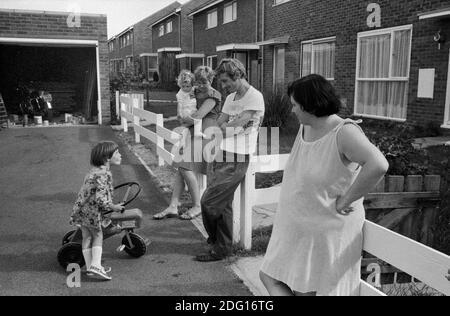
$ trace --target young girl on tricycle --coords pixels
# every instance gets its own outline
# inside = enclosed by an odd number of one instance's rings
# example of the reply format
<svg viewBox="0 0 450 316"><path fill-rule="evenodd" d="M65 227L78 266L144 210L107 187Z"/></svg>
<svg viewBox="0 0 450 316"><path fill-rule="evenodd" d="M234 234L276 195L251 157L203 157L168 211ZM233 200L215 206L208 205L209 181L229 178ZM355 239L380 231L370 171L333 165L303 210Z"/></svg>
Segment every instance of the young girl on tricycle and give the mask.
<svg viewBox="0 0 450 316"><path fill-rule="evenodd" d="M89 172L85 178L72 211L70 224L79 227L82 233L82 252L88 274L104 280L112 280L108 273L112 269L103 267L101 263L102 251L104 235L103 229L110 226L115 217L128 218L136 219L137 227L140 227L142 216L141 210L133 210L125 211L123 204L113 204L113 183L110 165L120 165L122 158L116 143L107 141L99 143L92 149L90 161L93 168Z"/></svg>

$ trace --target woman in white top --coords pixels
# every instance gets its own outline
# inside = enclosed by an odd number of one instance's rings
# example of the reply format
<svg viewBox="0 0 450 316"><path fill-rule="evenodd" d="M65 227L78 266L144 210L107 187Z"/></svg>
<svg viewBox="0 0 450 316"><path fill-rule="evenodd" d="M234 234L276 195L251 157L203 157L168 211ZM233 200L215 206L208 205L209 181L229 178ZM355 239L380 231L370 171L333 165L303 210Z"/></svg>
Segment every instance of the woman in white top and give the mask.
<svg viewBox="0 0 450 316"><path fill-rule="evenodd" d="M260 277L270 295L345 295L359 295L360 269L363 237L362 232L365 215L363 204L363 197L372 190L388 170L388 163L383 155L366 137L356 122L349 119L345 120L336 115L340 109L341 103L332 85L320 75L310 75L292 83L288 90L293 106L293 110L301 124L299 132L284 172L283 182L279 200L279 207L275 219L271 239L261 268Z"/></svg>

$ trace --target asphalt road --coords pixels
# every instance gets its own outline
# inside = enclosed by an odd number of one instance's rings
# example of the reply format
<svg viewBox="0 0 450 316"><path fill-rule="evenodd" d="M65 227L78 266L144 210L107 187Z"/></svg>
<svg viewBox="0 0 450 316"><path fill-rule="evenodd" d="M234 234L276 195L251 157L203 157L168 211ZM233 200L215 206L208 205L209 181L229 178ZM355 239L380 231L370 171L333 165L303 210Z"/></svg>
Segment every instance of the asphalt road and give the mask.
<svg viewBox="0 0 450 316"><path fill-rule="evenodd" d="M67 273L57 263L56 256L61 244L61 237L72 228L68 223L72 206L89 166L89 156L91 147L100 140L117 140L109 127L55 127L0 130L0 295L146 295L191 296L195 295L218 296L246 296L252 294L229 268L229 262L199 263L191 259L198 253L207 249L205 240L191 222L174 219L155 221L150 217L165 207L165 203L153 184L146 170L128 150L124 145L119 143L123 159L122 166L112 168L115 185L129 181L137 181L142 185L143 191L140 196L131 206L141 208L144 213L144 227L137 232L151 240L147 254L139 259L131 259L124 253L116 253L122 237L116 236L104 242L104 257L106 264L112 267L112 282L97 282L82 275L80 288L69 288L66 283Z"/></svg>

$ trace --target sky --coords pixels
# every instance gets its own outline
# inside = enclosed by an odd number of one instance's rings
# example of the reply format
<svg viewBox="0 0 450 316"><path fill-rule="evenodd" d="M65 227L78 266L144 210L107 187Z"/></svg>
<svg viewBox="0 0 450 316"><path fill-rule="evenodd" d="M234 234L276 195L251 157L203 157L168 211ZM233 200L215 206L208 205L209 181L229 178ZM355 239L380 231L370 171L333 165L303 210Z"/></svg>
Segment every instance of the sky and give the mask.
<svg viewBox="0 0 450 316"><path fill-rule="evenodd" d="M75 12L89 13L106 14L108 21L108 38L116 35L128 27L156 12L175 1L176 0L0 0L0 8L5 9L37 10L46 11L52 11ZM177 0L183 4L189 0Z"/></svg>

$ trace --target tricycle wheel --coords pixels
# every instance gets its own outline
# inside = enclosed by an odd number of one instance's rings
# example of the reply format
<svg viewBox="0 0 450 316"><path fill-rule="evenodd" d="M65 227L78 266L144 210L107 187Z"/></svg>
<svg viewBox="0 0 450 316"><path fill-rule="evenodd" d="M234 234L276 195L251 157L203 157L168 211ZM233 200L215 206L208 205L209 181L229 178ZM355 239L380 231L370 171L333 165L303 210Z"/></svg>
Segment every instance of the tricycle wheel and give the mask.
<svg viewBox="0 0 450 316"><path fill-rule="evenodd" d="M82 245L79 243L70 242L66 244L59 250L57 257L59 264L65 269L66 269L68 265L73 263L77 264L81 267L79 268L84 267L85 263L82 251Z"/></svg>
<svg viewBox="0 0 450 316"><path fill-rule="evenodd" d="M77 230L72 230L65 234L63 238L62 239L62 245L64 245L70 242L73 235L76 231Z"/></svg>
<svg viewBox="0 0 450 316"><path fill-rule="evenodd" d="M144 239L140 236L134 233L129 233L129 236L133 245L132 249L131 246L126 235L122 238L122 243L125 247L125 252L132 257L137 258L141 257L145 254L147 249L147 245Z"/></svg>

